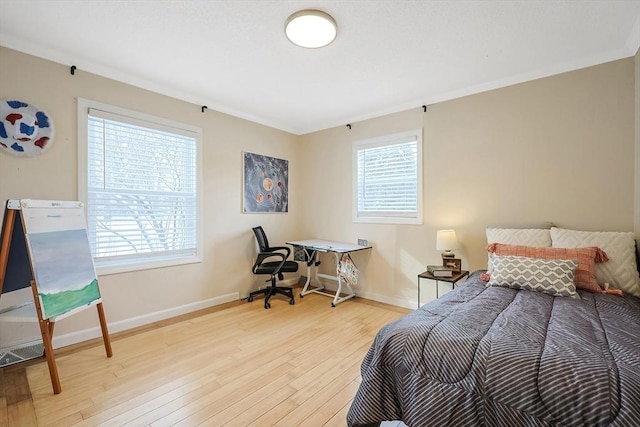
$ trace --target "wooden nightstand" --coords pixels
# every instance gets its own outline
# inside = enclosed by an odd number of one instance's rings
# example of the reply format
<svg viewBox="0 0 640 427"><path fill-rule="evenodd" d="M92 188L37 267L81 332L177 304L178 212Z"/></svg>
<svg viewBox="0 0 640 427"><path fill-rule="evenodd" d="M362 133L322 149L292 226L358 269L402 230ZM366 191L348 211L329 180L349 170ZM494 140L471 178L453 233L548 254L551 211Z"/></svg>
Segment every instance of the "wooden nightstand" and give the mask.
<svg viewBox="0 0 640 427"><path fill-rule="evenodd" d="M437 277L433 275L426 271L418 275L418 307L420 307L420 279L428 279L436 281L436 298L439 298L439 291L438 282L441 281L445 282L452 283L454 289L456 283L462 279L469 276L469 271L463 270L459 273L454 273L453 277Z"/></svg>

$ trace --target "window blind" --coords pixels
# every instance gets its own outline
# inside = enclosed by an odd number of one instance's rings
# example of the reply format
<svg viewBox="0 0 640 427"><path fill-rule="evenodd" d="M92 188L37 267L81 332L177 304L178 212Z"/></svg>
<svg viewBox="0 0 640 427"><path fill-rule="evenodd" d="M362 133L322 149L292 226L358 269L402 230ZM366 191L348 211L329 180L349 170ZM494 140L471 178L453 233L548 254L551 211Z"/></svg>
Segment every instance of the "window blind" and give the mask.
<svg viewBox="0 0 640 427"><path fill-rule="evenodd" d="M416 217L418 198L418 177L417 146L418 142L416 137L409 137L403 140L385 144L360 146L356 149L357 157L357 215L373 216Z"/></svg>
<svg viewBox="0 0 640 427"><path fill-rule="evenodd" d="M197 247L197 139L190 131L154 123L148 123L137 119L90 108L88 113L87 180L87 211L88 233L94 257L108 260L195 255Z"/></svg>

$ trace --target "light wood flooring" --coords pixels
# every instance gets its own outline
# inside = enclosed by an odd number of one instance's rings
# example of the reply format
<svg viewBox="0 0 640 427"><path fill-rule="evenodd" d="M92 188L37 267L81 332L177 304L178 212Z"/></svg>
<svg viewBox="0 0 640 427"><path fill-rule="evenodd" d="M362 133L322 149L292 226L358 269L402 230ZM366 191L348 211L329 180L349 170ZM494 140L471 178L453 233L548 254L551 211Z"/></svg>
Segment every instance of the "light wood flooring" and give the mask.
<svg viewBox="0 0 640 427"><path fill-rule="evenodd" d="M285 298L272 298L271 309L264 310L262 299L232 303L118 334L112 334L113 358L106 358L101 339L58 350L56 356L62 388L62 394L53 395L47 363L42 359L0 369L0 426L198 426L346 426L346 415L360 381L360 364L380 327L407 314L409 310L356 298L331 307L331 299L320 295L309 295L301 299L296 293L296 304L291 306Z"/></svg>

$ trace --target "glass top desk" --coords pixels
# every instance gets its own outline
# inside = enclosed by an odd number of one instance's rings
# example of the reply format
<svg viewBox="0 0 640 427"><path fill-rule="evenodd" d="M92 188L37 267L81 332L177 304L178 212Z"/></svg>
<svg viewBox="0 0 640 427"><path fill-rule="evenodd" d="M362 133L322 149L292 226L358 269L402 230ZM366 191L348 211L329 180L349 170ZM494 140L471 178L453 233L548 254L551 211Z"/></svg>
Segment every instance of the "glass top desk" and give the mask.
<svg viewBox="0 0 640 427"><path fill-rule="evenodd" d="M365 246L344 242L325 240L313 239L311 240L291 241L285 242L295 247L300 247L304 249L306 256L307 272L307 276L305 284L300 294L301 298L311 293L315 293L331 297L333 296L332 307L348 299L355 297L355 293L347 281L346 281L339 275L334 276L325 274L318 274L318 268L319 264L318 253L333 253L336 260L336 267L338 266L342 255L366 249L371 249L371 246ZM320 278L329 279L337 282L338 286L335 295L325 292L325 287L319 279ZM312 281L312 268L315 286L310 286ZM341 296L344 289L345 295Z"/></svg>

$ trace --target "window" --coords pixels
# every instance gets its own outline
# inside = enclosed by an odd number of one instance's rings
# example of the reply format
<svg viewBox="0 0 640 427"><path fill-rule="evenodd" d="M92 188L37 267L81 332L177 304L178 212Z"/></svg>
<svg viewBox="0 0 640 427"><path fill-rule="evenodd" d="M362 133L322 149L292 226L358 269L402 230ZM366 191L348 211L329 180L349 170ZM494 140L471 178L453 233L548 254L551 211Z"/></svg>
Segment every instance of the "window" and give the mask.
<svg viewBox="0 0 640 427"><path fill-rule="evenodd" d="M85 203L89 239L98 274L105 274L200 261L200 153L201 129L176 122L86 100L78 99L79 155L79 194Z"/></svg>
<svg viewBox="0 0 640 427"><path fill-rule="evenodd" d="M422 224L422 129L412 131L359 141L353 142L354 180L354 221L371 223Z"/></svg>

